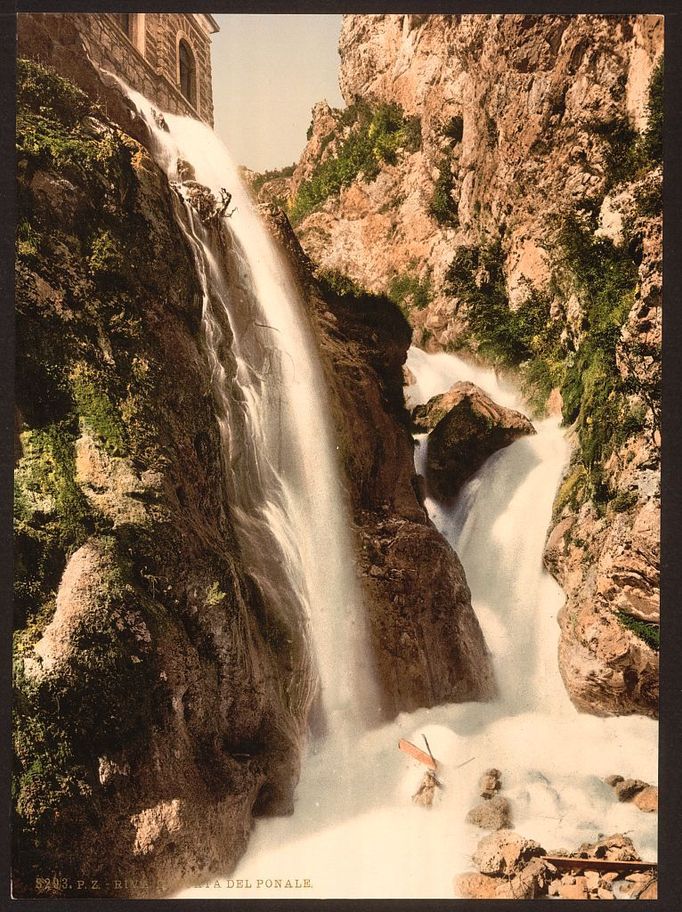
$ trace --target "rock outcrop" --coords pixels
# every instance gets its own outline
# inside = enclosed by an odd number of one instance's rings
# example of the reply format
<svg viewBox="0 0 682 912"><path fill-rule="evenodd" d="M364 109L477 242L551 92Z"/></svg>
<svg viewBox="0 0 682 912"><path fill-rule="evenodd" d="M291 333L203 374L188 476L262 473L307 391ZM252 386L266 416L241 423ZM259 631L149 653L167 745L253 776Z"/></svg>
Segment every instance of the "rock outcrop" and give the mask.
<svg viewBox="0 0 682 912"><path fill-rule="evenodd" d="M535 433L532 423L521 413L498 405L473 383L461 382L455 384L445 393L432 398L425 405L417 406L413 412L413 420L417 431L429 430L426 475L428 493L437 499L446 501L455 498L464 484L494 452L508 446L520 437Z"/></svg>
<svg viewBox="0 0 682 912"><path fill-rule="evenodd" d="M231 867L246 846L254 814L290 813L298 775L300 727L284 697L281 648L264 639L258 595L241 560L225 492L219 432L199 333L202 297L192 255L176 222L169 185L145 148L93 109L90 98L59 77L32 63L20 62L18 87L17 400L20 429L16 482L15 795L13 889L17 897L59 891L59 878L122 882L115 895L159 896L206 874Z"/></svg>

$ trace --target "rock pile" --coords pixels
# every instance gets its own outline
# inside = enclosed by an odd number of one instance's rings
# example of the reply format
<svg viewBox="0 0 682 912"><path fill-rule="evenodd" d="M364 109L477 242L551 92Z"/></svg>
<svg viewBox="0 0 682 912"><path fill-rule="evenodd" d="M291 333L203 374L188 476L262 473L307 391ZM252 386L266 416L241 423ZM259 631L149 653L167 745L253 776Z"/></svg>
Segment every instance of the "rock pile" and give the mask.
<svg viewBox="0 0 682 912"><path fill-rule="evenodd" d="M632 862L641 860L631 839L621 834L615 834L592 844L584 842L575 853L565 855L559 867L559 857L548 853L536 842L508 829L503 829L480 840L472 859L477 871L467 872L456 877L454 883L455 895L465 899L533 899L547 896L563 899L581 899L612 900L620 898L653 899L657 897L657 876L655 871L607 871L591 870L585 866L584 859L597 859L614 862ZM571 867L569 859L575 859L575 867Z"/></svg>

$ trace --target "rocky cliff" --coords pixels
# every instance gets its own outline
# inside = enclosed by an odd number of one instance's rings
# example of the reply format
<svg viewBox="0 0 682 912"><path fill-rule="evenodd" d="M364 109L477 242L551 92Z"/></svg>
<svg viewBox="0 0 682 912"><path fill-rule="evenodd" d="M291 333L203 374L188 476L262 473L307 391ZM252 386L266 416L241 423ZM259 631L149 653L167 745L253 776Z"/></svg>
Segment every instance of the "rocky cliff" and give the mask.
<svg viewBox="0 0 682 912"><path fill-rule="evenodd" d="M90 93L31 62L20 64L18 97L17 376L16 550L13 883L15 895L70 894L80 879L108 884L111 895L161 896L216 871L229 871L245 848L254 815L291 813L305 719L297 718L289 703L291 642L268 631L268 606L245 565L231 516L209 371L201 339L201 293L191 252L177 223L172 190L145 148L145 126L86 61L66 16L51 29L45 16L22 17L21 50L49 55ZM400 375L411 330L390 301L315 283L285 224L275 227L291 249L320 343L356 525L359 568L365 587L386 715L441 701L488 698L494 690L488 656L458 559L428 521L417 491ZM106 98L113 122L92 101Z"/></svg>
<svg viewBox="0 0 682 912"><path fill-rule="evenodd" d="M305 251L324 270L343 273L371 291L388 293L410 318L415 343L431 349L463 349L516 373L535 412L560 411L575 440L574 458L558 499L547 562L568 593L562 618L561 668L570 693L579 708L598 713L656 712L657 702L661 221L662 18L654 16L346 15L340 38L340 82L348 108L336 112L323 103L314 108L307 146L293 174L264 182L259 193L285 198Z"/></svg>

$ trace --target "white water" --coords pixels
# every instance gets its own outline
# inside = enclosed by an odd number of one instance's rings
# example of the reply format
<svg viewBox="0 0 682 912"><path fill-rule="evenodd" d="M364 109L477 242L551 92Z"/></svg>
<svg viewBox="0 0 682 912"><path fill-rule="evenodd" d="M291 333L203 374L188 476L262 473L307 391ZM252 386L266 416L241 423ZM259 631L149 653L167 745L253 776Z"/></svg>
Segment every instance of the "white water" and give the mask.
<svg viewBox="0 0 682 912"><path fill-rule="evenodd" d="M620 804L602 778L615 772L657 783L657 724L643 717L599 718L577 713L567 698L557 667L558 614L563 594L542 567L542 554L553 498L569 451L556 420L537 424L538 435L521 440L492 456L468 484L451 511L428 502L430 515L461 556L472 591L472 599L493 657L501 697L495 703L451 705L401 715L395 722L355 738L350 753L345 738L331 738L305 761L293 818L257 822L247 854L234 873L180 895L184 897L225 898L453 898L453 875L472 868L471 856L483 832L463 822L467 811L479 801L477 785L481 771L493 765L502 771L503 793L511 800L514 830L539 841L548 851L576 848L579 843L617 832L629 834L644 859L656 858L657 815L644 814L631 804ZM418 382L405 391L412 405L448 388L456 380L474 381L502 404L523 408L517 393L499 383L493 373L446 354L429 355L412 348L407 362ZM445 789L432 810L415 807L411 801L424 769L395 749L400 736L419 744L424 733L436 757ZM311 879L311 889L287 888L287 879ZM351 777L340 777L340 767L349 765ZM419 447L416 456L418 467L425 456ZM282 887L266 884L280 878Z"/></svg>
<svg viewBox="0 0 682 912"><path fill-rule="evenodd" d="M321 365L297 286L252 201L227 150L210 128L194 119L164 114L168 130L159 129L152 106L142 95L124 87L151 128L156 145L153 153L172 181L176 181L179 158L192 164L196 180L218 196L224 187L232 194L231 217L223 219L223 233L206 228L188 203L178 216L194 253L203 287L202 333L213 376L213 391L218 407L231 509L247 566L265 594L279 630L283 625L291 643L310 639L308 654L292 656L298 691L287 694L296 720L304 719L320 681L323 718L317 723L335 731L360 732L379 712L366 637L362 599L355 572L346 499L342 486ZM310 673L311 660L318 673Z"/></svg>

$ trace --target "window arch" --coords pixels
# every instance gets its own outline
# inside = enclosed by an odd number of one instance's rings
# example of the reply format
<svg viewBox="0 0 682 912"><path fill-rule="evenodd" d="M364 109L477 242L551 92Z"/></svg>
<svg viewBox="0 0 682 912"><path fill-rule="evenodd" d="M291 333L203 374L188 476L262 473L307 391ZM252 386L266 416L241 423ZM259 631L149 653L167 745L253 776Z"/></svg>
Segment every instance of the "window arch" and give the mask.
<svg viewBox="0 0 682 912"><path fill-rule="evenodd" d="M145 14L125 13L115 13L112 14L117 25L139 52L144 56L145 52Z"/></svg>
<svg viewBox="0 0 682 912"><path fill-rule="evenodd" d="M178 45L178 81L181 93L188 100L192 106L196 108L197 104L196 65L193 51L189 44L184 38L180 38Z"/></svg>

